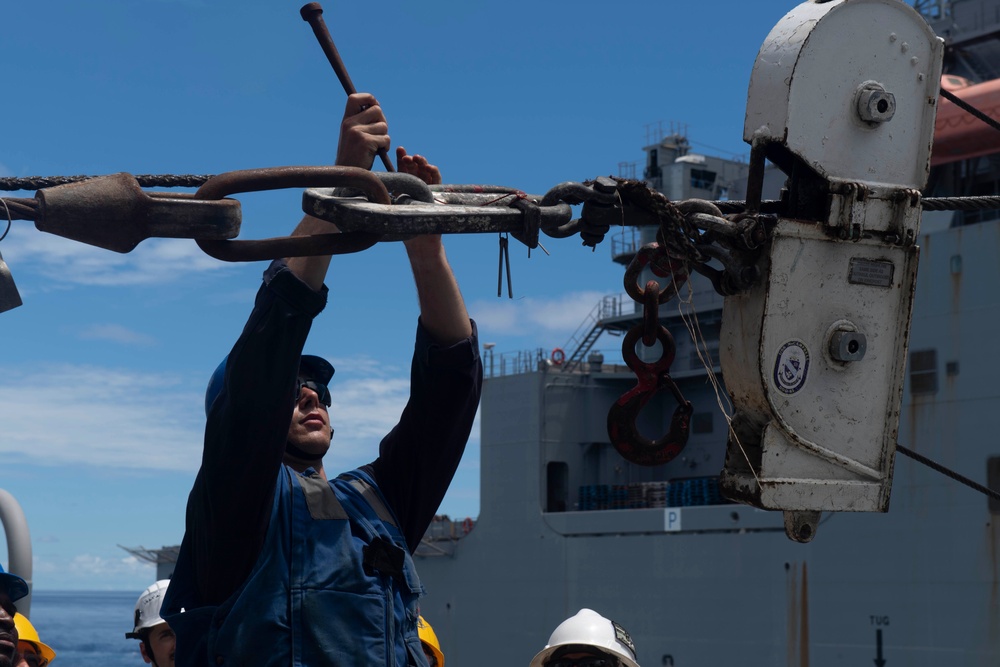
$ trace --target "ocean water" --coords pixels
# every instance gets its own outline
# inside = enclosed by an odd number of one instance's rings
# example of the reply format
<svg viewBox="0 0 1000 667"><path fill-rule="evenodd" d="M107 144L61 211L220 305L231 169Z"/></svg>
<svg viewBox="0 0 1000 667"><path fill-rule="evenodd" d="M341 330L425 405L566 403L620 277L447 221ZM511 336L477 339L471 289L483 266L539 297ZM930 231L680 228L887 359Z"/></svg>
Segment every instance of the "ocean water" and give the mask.
<svg viewBox="0 0 1000 667"><path fill-rule="evenodd" d="M38 632L41 640L53 648L57 655L52 667L146 667L139 652L139 641L125 639L125 633L131 631L135 604L140 592L58 592L34 591L31 602L30 620Z"/></svg>

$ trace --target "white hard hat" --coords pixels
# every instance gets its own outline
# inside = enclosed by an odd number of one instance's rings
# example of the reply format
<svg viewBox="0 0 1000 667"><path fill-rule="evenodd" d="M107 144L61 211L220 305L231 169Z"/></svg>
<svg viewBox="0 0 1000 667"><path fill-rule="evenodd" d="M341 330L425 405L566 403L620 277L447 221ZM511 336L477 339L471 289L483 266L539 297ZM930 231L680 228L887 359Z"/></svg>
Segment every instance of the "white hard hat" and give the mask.
<svg viewBox="0 0 1000 667"><path fill-rule="evenodd" d="M627 631L618 624L589 609L583 608L575 615L564 621L553 631L545 648L532 659L529 667L541 667L555 653L561 648L570 645L591 646L618 657L626 667L638 667L634 645Z"/></svg>
<svg viewBox="0 0 1000 667"><path fill-rule="evenodd" d="M132 631L126 634L126 638L141 639L141 631L165 622L160 616L160 609L164 596L169 584L169 580L159 580L143 591L136 603L134 613L134 627Z"/></svg>

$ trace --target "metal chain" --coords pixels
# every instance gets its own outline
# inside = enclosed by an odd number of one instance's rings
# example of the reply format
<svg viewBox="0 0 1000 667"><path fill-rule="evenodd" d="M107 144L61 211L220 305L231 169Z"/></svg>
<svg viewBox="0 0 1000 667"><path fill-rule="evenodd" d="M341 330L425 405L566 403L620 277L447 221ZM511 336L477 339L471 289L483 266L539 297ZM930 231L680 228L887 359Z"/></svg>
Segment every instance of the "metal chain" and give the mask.
<svg viewBox="0 0 1000 667"><path fill-rule="evenodd" d="M701 234L682 213L678 207L663 194L651 188L643 181L627 179L615 179L618 184L618 190L623 202L634 206L652 216L651 223L659 225L658 240L665 248L669 257L697 264L706 260L695 244L701 240Z"/></svg>

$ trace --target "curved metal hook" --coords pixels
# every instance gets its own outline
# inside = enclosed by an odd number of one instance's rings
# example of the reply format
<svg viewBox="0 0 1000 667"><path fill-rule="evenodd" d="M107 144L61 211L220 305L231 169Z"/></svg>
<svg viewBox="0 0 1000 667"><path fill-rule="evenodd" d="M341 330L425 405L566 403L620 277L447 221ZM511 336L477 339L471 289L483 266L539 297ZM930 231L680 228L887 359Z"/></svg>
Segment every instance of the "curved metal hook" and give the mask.
<svg viewBox="0 0 1000 667"><path fill-rule="evenodd" d="M672 336L665 327L660 326L656 336L662 347L661 358L652 363L641 362L635 350L636 345L643 335L643 326L639 324L631 328L623 341L622 352L627 365L637 376L637 385L621 396L608 412L607 425L610 441L617 451L628 461L647 466L662 464L674 459L683 449L689 437L690 419L693 409L692 404L684 399L679 389L669 376L669 368L675 356L676 347ZM669 389L679 403L671 419L671 426L667 434L654 441L641 434L636 423L639 414L656 392L665 387Z"/></svg>
<svg viewBox="0 0 1000 667"><path fill-rule="evenodd" d="M229 172L212 177L201 186L195 195L196 199L220 199L234 193L293 188L326 187L346 187L361 190L373 203L392 204L385 185L373 173L360 168L336 166L330 167L304 166L244 170ZM254 261L294 256L313 256L356 252L372 246L381 239L381 235L367 232L336 233L254 240L197 240L199 247L210 256L226 261Z"/></svg>

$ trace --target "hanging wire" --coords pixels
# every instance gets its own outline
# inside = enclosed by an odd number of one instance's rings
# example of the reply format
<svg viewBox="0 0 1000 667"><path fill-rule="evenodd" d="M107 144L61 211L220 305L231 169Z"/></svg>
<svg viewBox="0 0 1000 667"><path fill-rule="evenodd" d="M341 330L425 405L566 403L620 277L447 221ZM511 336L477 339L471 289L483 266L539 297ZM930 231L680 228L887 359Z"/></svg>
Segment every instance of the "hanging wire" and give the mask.
<svg viewBox="0 0 1000 667"><path fill-rule="evenodd" d="M949 91L941 87L940 95L962 109L994 128L1000 131L1000 122L990 117L983 112L977 109Z"/></svg>
<svg viewBox="0 0 1000 667"><path fill-rule="evenodd" d="M972 480L949 469L920 454L897 443L896 448L897 452L901 453L926 466L994 499L1000 501L1000 493L977 483Z"/></svg>
<svg viewBox="0 0 1000 667"><path fill-rule="evenodd" d="M0 235L0 241L3 241L6 237L10 230L13 222L10 211L5 200L0 199L4 206L7 216L8 223L2 235Z"/></svg>

